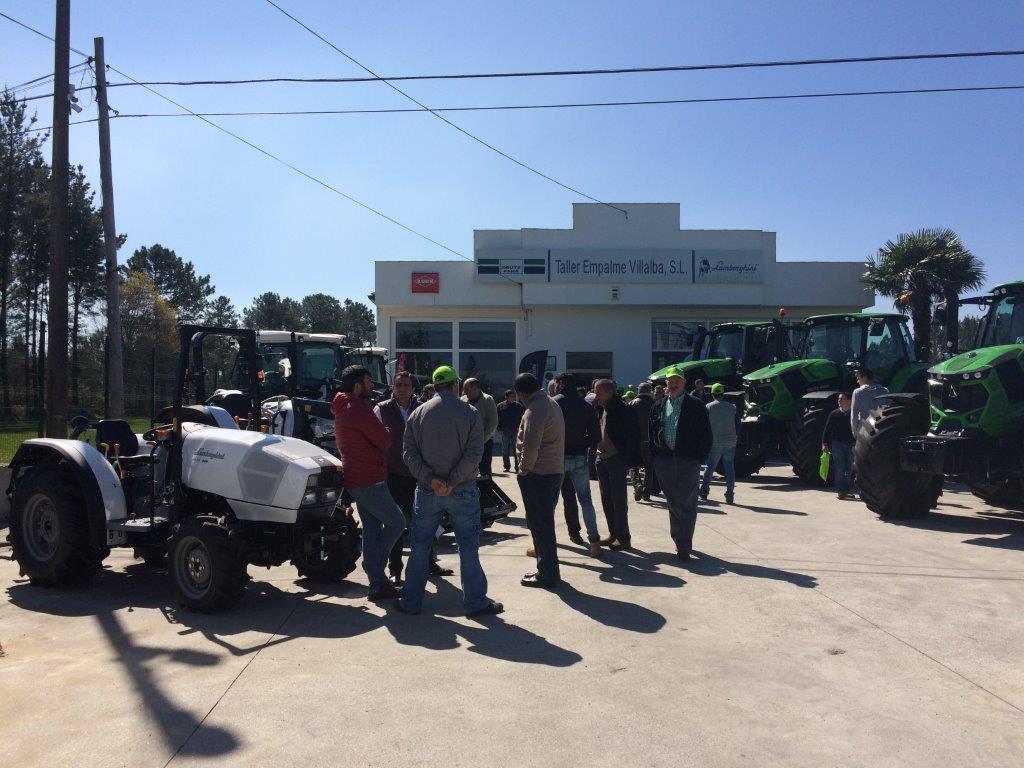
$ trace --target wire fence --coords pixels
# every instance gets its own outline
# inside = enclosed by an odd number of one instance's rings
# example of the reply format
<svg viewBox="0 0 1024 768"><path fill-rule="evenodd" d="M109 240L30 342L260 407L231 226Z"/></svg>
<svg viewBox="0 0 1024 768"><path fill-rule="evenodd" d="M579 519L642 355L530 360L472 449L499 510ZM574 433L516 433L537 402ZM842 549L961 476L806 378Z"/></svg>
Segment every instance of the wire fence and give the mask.
<svg viewBox="0 0 1024 768"><path fill-rule="evenodd" d="M0 378L0 464L7 464L23 440L43 436L45 387L42 370L45 366L45 355L18 355L15 347L8 354L6 379ZM174 355L159 355L155 347L139 349L125 349L124 356L125 415L135 431L140 432L148 428L161 409L171 403L175 384ZM106 374L107 346L105 342L91 348L85 345L69 360L69 389L68 408L69 420L82 414L92 421L102 419L109 411L110 383Z"/></svg>

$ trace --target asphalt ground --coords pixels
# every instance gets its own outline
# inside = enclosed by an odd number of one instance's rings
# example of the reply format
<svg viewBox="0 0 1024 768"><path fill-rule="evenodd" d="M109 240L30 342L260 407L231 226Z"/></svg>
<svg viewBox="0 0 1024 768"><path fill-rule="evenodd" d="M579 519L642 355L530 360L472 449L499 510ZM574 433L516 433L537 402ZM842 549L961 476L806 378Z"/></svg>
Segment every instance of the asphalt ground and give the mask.
<svg viewBox="0 0 1024 768"><path fill-rule="evenodd" d="M1024 517L987 508L967 492L948 489L937 514L903 526L879 521L859 503L800 485L778 466L739 486L736 506L723 505L720 485L702 508L694 543L700 555L689 565L675 560L663 502L630 504L634 550L591 560L559 530L564 586L555 593L519 587L518 579L533 568L524 551L530 540L521 512L485 532L481 554L493 596L507 605L503 616L464 619L457 577L433 580L422 616L409 617L366 603L364 574L324 590L297 580L293 568L255 569L244 601L231 613L204 617L177 609L166 573L147 569L127 551L114 551L102 576L86 587L63 591L36 589L20 578L9 548L0 549L0 766L425 766L1021 766L1024 756ZM443 543L441 560L457 569L455 549ZM497 480L518 501L515 478L498 475Z"/></svg>

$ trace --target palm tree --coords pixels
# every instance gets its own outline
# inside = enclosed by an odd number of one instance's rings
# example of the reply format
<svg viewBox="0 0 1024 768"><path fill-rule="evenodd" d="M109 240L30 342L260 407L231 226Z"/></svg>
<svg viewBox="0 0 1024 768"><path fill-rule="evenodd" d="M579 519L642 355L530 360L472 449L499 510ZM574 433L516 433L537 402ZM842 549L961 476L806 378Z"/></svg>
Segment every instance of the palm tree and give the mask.
<svg viewBox="0 0 1024 768"><path fill-rule="evenodd" d="M914 232L900 234L895 241L887 241L877 254L867 260L863 282L881 295L893 299L897 309L910 311L917 356L924 361L930 356L932 305L933 298L943 298L954 303L961 291L979 288L985 277L984 268L979 259L965 247L957 234L949 229L924 229Z"/></svg>

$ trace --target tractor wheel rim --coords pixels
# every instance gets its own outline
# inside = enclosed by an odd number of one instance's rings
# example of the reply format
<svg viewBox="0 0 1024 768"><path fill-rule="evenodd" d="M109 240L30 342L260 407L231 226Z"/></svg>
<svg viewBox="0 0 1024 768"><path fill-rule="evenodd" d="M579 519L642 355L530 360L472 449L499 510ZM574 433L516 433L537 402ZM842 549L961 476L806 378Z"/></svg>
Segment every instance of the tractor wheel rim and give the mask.
<svg viewBox="0 0 1024 768"><path fill-rule="evenodd" d="M25 543L30 553L36 560L46 561L52 558L56 551L59 543L61 534L59 517L55 506L50 498L43 494L37 494L30 499L25 508L24 518Z"/></svg>
<svg viewBox="0 0 1024 768"><path fill-rule="evenodd" d="M179 583L184 592L191 598L199 599L205 595L209 588L212 575L212 567L208 551L201 541L191 537L179 550L179 555L176 565Z"/></svg>

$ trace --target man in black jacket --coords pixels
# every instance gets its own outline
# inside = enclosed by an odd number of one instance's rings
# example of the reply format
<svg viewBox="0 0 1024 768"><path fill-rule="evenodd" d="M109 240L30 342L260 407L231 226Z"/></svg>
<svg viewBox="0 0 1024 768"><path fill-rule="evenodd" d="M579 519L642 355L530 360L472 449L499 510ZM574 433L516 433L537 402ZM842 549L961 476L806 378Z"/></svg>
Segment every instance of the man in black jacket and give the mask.
<svg viewBox="0 0 1024 768"><path fill-rule="evenodd" d="M562 373L556 379L559 393L553 399L561 409L565 426L564 475L561 491L565 518L570 540L578 544L584 544L580 531L579 508L576 502L577 496L583 509L583 518L587 529L590 557L600 557L600 536L598 532L595 507L592 500L587 455L589 450L598 444L601 436L600 425L596 411L579 395L570 373Z"/></svg>
<svg viewBox="0 0 1024 768"><path fill-rule="evenodd" d="M701 464L706 460L712 444L712 432L706 407L694 397L685 393L685 373L679 368L670 369L667 379L667 396L652 409L649 426L650 448L658 477L669 507L671 536L676 546L679 558L684 561L690 558L697 515L697 505Z"/></svg>
<svg viewBox="0 0 1024 768"><path fill-rule="evenodd" d="M629 549L631 545L631 538L628 522L627 471L640 464L640 432L635 415L617 393L614 382L609 379L601 379L595 385L596 402L604 409L601 416L601 437L598 448L596 465L603 509L609 529L609 538L600 542L613 550Z"/></svg>
<svg viewBox="0 0 1024 768"><path fill-rule="evenodd" d="M644 473L642 483L638 479L635 483L634 499L649 501L652 494L660 493L657 478L649 448L649 424L650 414L655 404L654 398L651 392L652 388L649 382L639 384L637 397L629 405L636 415L640 429L641 445L641 453L643 460Z"/></svg>
<svg viewBox="0 0 1024 768"><path fill-rule="evenodd" d="M523 405L519 403L513 390L508 388L505 392L505 401L497 405L498 427L502 437L502 456L504 472L510 472L510 456L514 457L515 465L515 473L519 473L519 459L516 450L516 438L521 420L525 411Z"/></svg>

